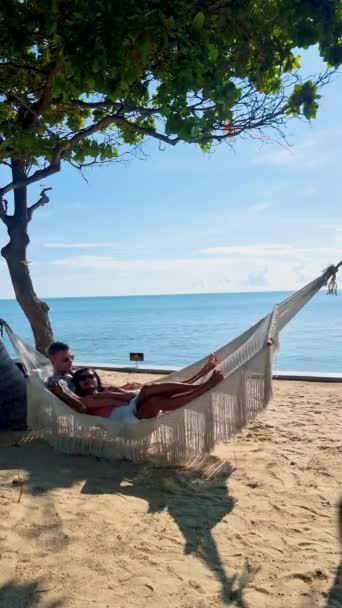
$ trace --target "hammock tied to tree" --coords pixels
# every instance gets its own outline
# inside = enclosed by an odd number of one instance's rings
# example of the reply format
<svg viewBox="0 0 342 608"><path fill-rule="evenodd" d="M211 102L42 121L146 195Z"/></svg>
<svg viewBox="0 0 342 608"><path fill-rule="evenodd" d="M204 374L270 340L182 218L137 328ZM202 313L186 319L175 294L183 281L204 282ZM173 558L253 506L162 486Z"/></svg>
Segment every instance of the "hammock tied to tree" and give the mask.
<svg viewBox="0 0 342 608"><path fill-rule="evenodd" d="M336 294L336 274L342 262L335 266L331 266L312 282L274 307L273 311L241 335L215 352L218 362L217 368L223 373L224 380L206 393L180 409L162 415L154 419L144 419L135 424L114 422L110 419L77 413L48 391L44 383L51 373L51 368L47 359L23 342L6 323L1 322L27 374L27 425L36 435L46 440L57 449L70 453L90 455L112 459L125 458L136 462L149 460L161 464L183 465L211 453L218 444L227 442L234 434L242 430L269 402L272 392L272 356L277 346L279 333L287 324L325 284L328 288L328 293ZM205 358L158 381L181 382L198 372L206 362ZM207 376L199 381L207 380Z"/></svg>

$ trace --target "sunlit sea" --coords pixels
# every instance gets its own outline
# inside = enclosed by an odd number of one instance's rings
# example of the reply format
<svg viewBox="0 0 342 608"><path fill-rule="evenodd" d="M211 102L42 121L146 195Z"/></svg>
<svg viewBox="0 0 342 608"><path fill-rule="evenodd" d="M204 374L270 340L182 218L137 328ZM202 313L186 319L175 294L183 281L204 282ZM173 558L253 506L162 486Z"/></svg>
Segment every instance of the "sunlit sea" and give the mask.
<svg viewBox="0 0 342 608"><path fill-rule="evenodd" d="M68 342L72 347L78 361L113 364L128 364L130 352L144 352L145 364L173 367L183 366L214 350L239 334L272 309L273 305L289 295L285 293L267 293L180 295L48 299L56 339ZM323 293L319 293L284 330L281 339L281 350L275 361L275 369L283 371L342 372L342 297L328 297ZM0 317L4 318L20 336L32 344L30 329L16 302L9 300L0 300Z"/></svg>

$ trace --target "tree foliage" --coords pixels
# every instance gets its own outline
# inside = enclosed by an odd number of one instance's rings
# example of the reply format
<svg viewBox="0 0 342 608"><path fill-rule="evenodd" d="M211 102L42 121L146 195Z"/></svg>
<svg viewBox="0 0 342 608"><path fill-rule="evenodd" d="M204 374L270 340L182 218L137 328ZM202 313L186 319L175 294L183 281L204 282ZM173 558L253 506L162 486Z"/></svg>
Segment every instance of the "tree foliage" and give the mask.
<svg viewBox="0 0 342 608"><path fill-rule="evenodd" d="M335 0L58 0L2 0L0 14L0 163L14 157L24 159L28 169L25 182L30 183L59 170L62 159L79 166L94 161L103 162L118 157L120 144L136 145L149 135L172 146L180 141L199 143L207 150L212 143L256 129L281 125L289 114L314 118L318 105L317 83L312 80L302 82L295 78L291 86L283 78L299 68L299 58L294 49L318 44L321 56L331 67L342 63L342 2ZM0 189L2 196L16 185L11 183Z"/></svg>
<svg viewBox="0 0 342 608"><path fill-rule="evenodd" d="M319 86L327 77L318 75L302 82L297 72L300 65L299 49L317 45L326 66L337 67L342 63L342 15L341 0L0 0L0 162L11 170L11 180L0 186L0 217L7 229L9 241L1 252L7 263L17 299L30 322L38 349L44 353L52 338L47 305L39 300L32 285L26 255L29 242L28 225L37 209L49 201L44 188L38 202L28 204L27 187L59 171L64 161L78 168L96 163L110 162L150 137L164 144L175 145L180 141L197 144L208 151L215 142L230 141L243 134L259 135L264 128L280 129L290 116L315 117L318 108ZM13 214L4 196L13 190Z"/></svg>

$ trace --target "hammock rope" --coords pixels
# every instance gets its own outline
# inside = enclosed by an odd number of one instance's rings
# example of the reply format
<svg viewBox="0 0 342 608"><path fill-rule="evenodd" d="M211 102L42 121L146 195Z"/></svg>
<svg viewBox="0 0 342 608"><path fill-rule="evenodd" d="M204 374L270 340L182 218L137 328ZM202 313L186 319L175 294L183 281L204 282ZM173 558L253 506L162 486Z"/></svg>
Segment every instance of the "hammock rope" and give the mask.
<svg viewBox="0 0 342 608"><path fill-rule="evenodd" d="M44 384L51 372L49 361L42 355L26 344L16 335L5 321L0 321L0 325L6 332L27 374L28 427L38 436L46 440L54 447L68 453L92 455L112 459L125 458L135 462L150 461L160 464L187 465L200 457L210 454L219 443L225 443L236 433L240 431L261 411L266 407L272 397L272 358L278 347L278 337L281 330L311 299L323 286L327 286L328 294L335 295L337 291L336 276L342 262L335 266L331 266L312 282L274 307L273 311L235 339L215 352L218 362L217 368L223 373L224 380L212 389L183 407L154 419L141 420L136 424L114 422L108 418L89 416L75 412L47 390ZM207 357L158 381L163 382L181 382L197 373L207 361Z"/></svg>

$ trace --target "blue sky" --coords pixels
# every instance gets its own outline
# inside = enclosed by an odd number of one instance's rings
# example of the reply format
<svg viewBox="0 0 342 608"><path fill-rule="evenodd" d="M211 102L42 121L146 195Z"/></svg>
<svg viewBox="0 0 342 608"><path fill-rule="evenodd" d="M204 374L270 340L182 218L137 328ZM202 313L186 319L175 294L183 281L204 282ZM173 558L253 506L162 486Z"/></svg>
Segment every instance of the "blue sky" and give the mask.
<svg viewBox="0 0 342 608"><path fill-rule="evenodd" d="M30 227L31 244L28 257L36 291L44 297L281 290L294 289L313 277L329 264L342 258L342 196L341 151L342 125L340 110L342 94L342 78L338 77L324 89L318 119L311 124L293 120L287 127L287 145L283 142L265 144L257 140L236 141L233 151L223 145L210 157L193 146L185 145L161 151L153 141L145 145L146 159L131 158L127 163L95 168L87 171L88 184L75 169L65 166L60 174L44 183L53 186L50 204L37 212ZM0 261L0 298L14 297L5 263ZM306 56L305 68L308 73L319 67L315 51ZM34 202L39 195L39 185L31 188L30 199ZM0 246L6 243L6 231L0 225ZM3 184L6 178L2 171L0 178Z"/></svg>

